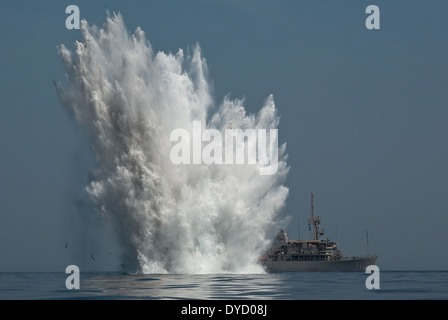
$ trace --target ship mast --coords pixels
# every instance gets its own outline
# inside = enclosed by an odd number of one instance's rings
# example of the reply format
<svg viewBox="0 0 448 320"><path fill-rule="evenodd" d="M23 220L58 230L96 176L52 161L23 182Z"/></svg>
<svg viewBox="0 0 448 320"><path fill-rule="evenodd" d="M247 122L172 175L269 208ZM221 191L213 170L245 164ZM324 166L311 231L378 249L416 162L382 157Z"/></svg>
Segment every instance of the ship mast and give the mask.
<svg viewBox="0 0 448 320"><path fill-rule="evenodd" d="M320 227L320 217L318 216L314 217L314 193L311 193L311 216L308 220L309 225L311 222L313 225L314 232L314 236L313 238L314 240L318 240L320 236L324 234L324 232L323 228L321 232Z"/></svg>

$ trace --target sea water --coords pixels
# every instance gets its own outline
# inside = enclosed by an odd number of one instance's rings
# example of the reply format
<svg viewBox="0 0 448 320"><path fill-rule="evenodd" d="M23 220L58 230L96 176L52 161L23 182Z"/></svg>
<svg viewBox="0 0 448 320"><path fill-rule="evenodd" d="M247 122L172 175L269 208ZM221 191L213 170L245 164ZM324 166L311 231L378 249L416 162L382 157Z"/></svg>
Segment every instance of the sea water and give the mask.
<svg viewBox="0 0 448 320"><path fill-rule="evenodd" d="M48 300L73 299L90 300L95 299L108 300L135 299L154 300L177 300L184 299L199 300L364 300L421 300L425 299L436 300L444 300L448 298L448 271L380 271L380 289L366 289L366 280L369 275L362 272L318 272L247 274L140 274L102 273L98 272L80 273L80 288L68 290L65 283L69 274L61 273L30 273L24 272L0 273L0 300Z"/></svg>

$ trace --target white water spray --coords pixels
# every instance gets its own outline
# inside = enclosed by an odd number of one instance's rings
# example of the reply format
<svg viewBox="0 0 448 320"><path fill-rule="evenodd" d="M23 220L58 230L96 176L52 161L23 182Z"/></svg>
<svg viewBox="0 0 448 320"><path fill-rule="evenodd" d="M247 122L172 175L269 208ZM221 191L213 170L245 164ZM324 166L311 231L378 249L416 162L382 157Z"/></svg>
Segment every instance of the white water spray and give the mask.
<svg viewBox="0 0 448 320"><path fill-rule="evenodd" d="M242 100L225 99L212 115L214 104L210 94L206 63L197 44L187 55L181 49L175 54L161 52L155 53L140 27L130 36L120 14L112 14L101 29L81 21L83 41L75 43L74 53L61 44L59 52L65 64L67 80L56 84L59 96L88 134L97 165L92 172L93 179L87 189L99 212L110 219L123 249L122 264L127 272L160 273L258 273L264 271L258 263L258 257L270 243L272 234L279 226L279 213L286 201L288 190L283 184L288 171L284 144L278 148L278 169L275 175L259 175L259 165L175 165L170 160L170 151L173 145L169 133L178 128L191 129L193 121L200 121L203 128L212 128L222 131L228 128L276 129L279 121L272 96L267 97L265 104L256 115L246 115Z"/></svg>

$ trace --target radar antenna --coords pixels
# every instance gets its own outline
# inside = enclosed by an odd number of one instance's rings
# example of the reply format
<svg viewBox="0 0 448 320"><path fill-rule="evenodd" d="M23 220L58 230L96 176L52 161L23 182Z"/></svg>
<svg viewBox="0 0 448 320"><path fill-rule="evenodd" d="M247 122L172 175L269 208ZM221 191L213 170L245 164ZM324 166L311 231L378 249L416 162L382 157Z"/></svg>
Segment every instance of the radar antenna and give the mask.
<svg viewBox="0 0 448 320"><path fill-rule="evenodd" d="M312 223L314 228L314 240L319 240L319 237L323 235L324 234L324 230L322 229L321 231L320 226L320 217L318 216L314 217L314 193L311 193L311 216L308 220L309 225L311 223Z"/></svg>

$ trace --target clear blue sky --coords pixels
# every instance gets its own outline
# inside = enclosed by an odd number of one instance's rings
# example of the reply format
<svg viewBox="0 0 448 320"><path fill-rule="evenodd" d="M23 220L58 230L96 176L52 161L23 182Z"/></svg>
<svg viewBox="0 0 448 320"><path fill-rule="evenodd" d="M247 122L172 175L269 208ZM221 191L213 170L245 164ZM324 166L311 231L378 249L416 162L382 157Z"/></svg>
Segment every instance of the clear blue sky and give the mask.
<svg viewBox="0 0 448 320"><path fill-rule="evenodd" d="M448 269L448 251L445 246L448 223L448 125L448 38L446 24L448 2L444 0L345 1L51 1L1 1L0 6L0 71L0 271L63 271L71 259L64 247L76 238L86 257L91 252L110 252L93 261L86 259L85 266L92 269L113 269L118 265L113 255L116 249L97 219L91 216L90 229L79 227L83 203L75 202L86 181L91 162L90 152L78 129L58 100L53 81L63 79L64 69L55 47L63 43L70 49L81 32L65 28L65 7L70 4L78 5L83 19L100 26L106 19L106 10L121 12L130 32L140 25L156 51L176 51L200 42L214 85L214 97L218 103L228 93L234 98L246 98L246 108L255 113L269 94L273 94L281 117L279 129L280 142L287 142L288 162L291 168L287 183L290 193L284 214L294 217L287 230L291 238L304 237L309 235L306 220L310 212L309 201L310 193L315 192L315 207L329 236L336 239L348 255L361 255L366 253L366 228L369 235L369 252L379 254L378 266L384 269ZM365 8L371 4L378 5L381 11L381 30L367 30Z"/></svg>

